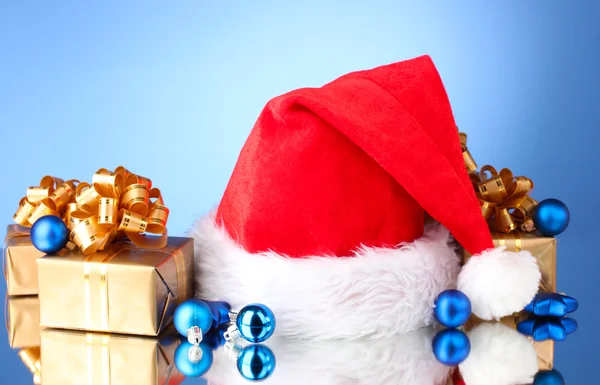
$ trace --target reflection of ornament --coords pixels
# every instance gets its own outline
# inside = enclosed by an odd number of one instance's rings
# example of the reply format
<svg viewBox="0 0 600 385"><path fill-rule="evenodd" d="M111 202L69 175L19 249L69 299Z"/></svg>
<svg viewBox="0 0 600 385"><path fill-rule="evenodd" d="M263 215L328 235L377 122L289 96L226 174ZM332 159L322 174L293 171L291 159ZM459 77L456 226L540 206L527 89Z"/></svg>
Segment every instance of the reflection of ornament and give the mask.
<svg viewBox="0 0 600 385"><path fill-rule="evenodd" d="M558 199L547 199L538 203L537 207L536 207L532 218L536 228L539 232L546 236L555 236L563 232L568 227L570 219L570 214L566 205Z"/></svg>
<svg viewBox="0 0 600 385"><path fill-rule="evenodd" d="M194 345L184 340L178 347L175 353L175 363L178 370L187 377L199 377L205 374L210 368L213 362L213 354L211 349L206 343L201 343L198 345Z"/></svg>
<svg viewBox="0 0 600 385"><path fill-rule="evenodd" d="M238 371L246 380L253 381L260 381L266 379L274 372L276 364L275 354L266 345L258 344L241 345L232 340L228 340L225 345L225 349L230 357L236 360Z"/></svg>
<svg viewBox="0 0 600 385"><path fill-rule="evenodd" d="M449 366L456 366L463 362L469 355L471 347L469 339L465 333L457 329L445 329L438 333L435 337L432 344L433 352L437 360L444 365Z"/></svg>
<svg viewBox="0 0 600 385"><path fill-rule="evenodd" d="M35 247L42 252L49 254L53 254L59 251L65 247L69 239L69 232L63 220L57 216L51 215L46 215L36 220L31 229L30 233L32 242Z"/></svg>
<svg viewBox="0 0 600 385"><path fill-rule="evenodd" d="M471 314L471 304L469 299L463 292L456 290L446 290L439 294L435 301L435 307L434 314L437 321L444 326L452 328L458 327L466 323Z"/></svg>
<svg viewBox="0 0 600 385"><path fill-rule="evenodd" d="M275 369L276 363L275 357L271 349L264 345L249 345L242 350L237 360L237 367L239 372L246 380L255 381L260 381L265 379L271 375Z"/></svg>
<svg viewBox="0 0 600 385"><path fill-rule="evenodd" d="M195 345L199 345L202 340L202 336L210 330L213 322L213 316L210 307L203 301L196 299L190 299L180 304L175 311L173 321L176 328L179 333L188 338L188 342Z"/></svg>
<svg viewBox="0 0 600 385"><path fill-rule="evenodd" d="M534 298L529 305L526 306L524 310L527 312L532 313L539 316L562 317L577 310L578 308L578 301L575 299L566 295L557 293L539 293Z"/></svg>
<svg viewBox="0 0 600 385"><path fill-rule="evenodd" d="M574 319L568 318L542 317L534 317L520 322L517 326L517 330L524 335L532 337L536 341L543 341L547 340L562 341L566 339L568 335L576 331L578 327L577 323Z"/></svg>
<svg viewBox="0 0 600 385"><path fill-rule="evenodd" d="M273 312L266 306L262 304L250 304L245 306L237 313L231 313L232 322L235 319L235 325L231 325L225 334L225 340L234 340L240 337L250 342L255 343L263 342L272 336L275 330L276 322Z"/></svg>
<svg viewBox="0 0 600 385"><path fill-rule="evenodd" d="M564 379L560 373L554 369L550 370L541 371L537 373L534 379L533 385L565 385Z"/></svg>

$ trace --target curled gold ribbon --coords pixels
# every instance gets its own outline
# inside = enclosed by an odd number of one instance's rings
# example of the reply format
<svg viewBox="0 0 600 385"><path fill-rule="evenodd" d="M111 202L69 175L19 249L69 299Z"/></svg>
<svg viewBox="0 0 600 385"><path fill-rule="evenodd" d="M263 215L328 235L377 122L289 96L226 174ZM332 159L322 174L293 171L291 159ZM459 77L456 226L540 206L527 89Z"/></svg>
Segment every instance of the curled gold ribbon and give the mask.
<svg viewBox="0 0 600 385"><path fill-rule="evenodd" d="M485 165L477 173L477 166L467 147L467 137L465 133L460 133L461 144L466 168L469 174L479 200L482 213L492 229L502 233L509 233L518 229L529 232L535 230L531 218L538 201L527 195L535 188L532 180L523 176L515 177L510 169L505 168L498 172L493 166Z"/></svg>
<svg viewBox="0 0 600 385"><path fill-rule="evenodd" d="M39 186L30 187L25 197L20 200L19 207L13 217L14 221L18 224L29 227L39 218L46 215L56 215L63 219L70 231L70 239L69 248L79 247L84 254L88 255L102 249L116 238L126 237L137 246L148 248L163 248L167 243L167 234L166 227L169 211L164 204L160 190L153 187L150 179L132 173L120 165L113 171L104 168L100 169L93 175L91 184L74 180L64 181L56 177L46 176L40 181ZM147 237L145 233L161 235L158 237Z"/></svg>

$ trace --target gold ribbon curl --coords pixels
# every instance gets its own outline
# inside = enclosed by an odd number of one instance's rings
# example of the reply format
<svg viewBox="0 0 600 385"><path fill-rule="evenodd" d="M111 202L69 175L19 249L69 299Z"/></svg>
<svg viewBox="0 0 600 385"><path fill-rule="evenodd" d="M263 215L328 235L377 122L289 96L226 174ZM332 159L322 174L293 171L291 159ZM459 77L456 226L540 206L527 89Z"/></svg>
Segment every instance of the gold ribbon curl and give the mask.
<svg viewBox="0 0 600 385"><path fill-rule="evenodd" d="M535 230L531 218L538 201L527 195L535 188L532 180L523 176L515 177L510 169L504 168L498 173L496 169L489 165L485 165L477 172L478 167L467 146L467 137L466 133L460 133L461 144L466 167L478 198L483 215L493 230L503 233L509 233L518 229L529 232Z"/></svg>
<svg viewBox="0 0 600 385"><path fill-rule="evenodd" d="M167 243L167 223L169 211L165 205L160 190L153 187L150 179L132 173L121 165L113 171L102 168L93 175L91 184L74 180L64 181L60 178L45 176L40 182L39 186L29 187L26 196L22 198L13 219L17 224L30 227L41 217L47 215L59 216L66 224L70 231L70 239L69 248L79 247L86 256L102 249L113 240L126 237L137 246L145 248L163 248ZM147 237L145 233L156 234L161 237Z"/></svg>

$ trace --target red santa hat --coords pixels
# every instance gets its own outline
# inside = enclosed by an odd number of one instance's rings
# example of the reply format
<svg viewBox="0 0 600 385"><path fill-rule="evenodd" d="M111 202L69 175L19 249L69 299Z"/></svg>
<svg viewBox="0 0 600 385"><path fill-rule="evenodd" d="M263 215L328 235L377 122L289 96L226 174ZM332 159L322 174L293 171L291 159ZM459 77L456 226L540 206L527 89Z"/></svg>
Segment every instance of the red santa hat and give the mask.
<svg viewBox="0 0 600 385"><path fill-rule="evenodd" d="M537 292L540 273L534 258L525 250L515 254L494 246L464 164L458 132L446 92L431 58L425 56L372 69L347 74L320 88L302 88L272 99L264 108L242 150L218 209L196 223L190 233L196 239L197 295L204 299L229 301L236 308L252 302L263 302L276 313L278 332L288 337L339 338L387 336L416 329L433 322L434 299L441 291L457 287L471 299L473 312L483 319L497 318L522 309ZM454 238L474 257L461 269ZM425 212L440 224L425 227Z"/></svg>

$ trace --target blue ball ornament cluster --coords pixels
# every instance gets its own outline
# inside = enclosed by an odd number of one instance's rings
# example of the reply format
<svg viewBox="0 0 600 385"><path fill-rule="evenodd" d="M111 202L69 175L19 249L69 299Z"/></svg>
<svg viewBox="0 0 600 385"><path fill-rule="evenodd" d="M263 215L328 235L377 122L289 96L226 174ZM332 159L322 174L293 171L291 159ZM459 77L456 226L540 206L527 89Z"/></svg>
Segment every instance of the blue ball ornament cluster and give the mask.
<svg viewBox="0 0 600 385"><path fill-rule="evenodd" d="M542 234L546 236L555 236L565 231L569 225L570 219L570 213L566 205L561 201L557 199L547 199L538 203L533 214L532 219L537 230Z"/></svg>
<svg viewBox="0 0 600 385"><path fill-rule="evenodd" d="M63 220L57 216L52 215L48 215L39 218L35 221L31 229L30 234L31 240L35 248L44 253L49 254L54 254L60 251L67 245L69 238L69 231Z"/></svg>
<svg viewBox="0 0 600 385"><path fill-rule="evenodd" d="M246 340L253 343L257 343L264 342L273 335L276 325L275 317L272 311L266 306L262 304L249 304L241 309L237 315L236 324L241 336Z"/></svg>
<svg viewBox="0 0 600 385"><path fill-rule="evenodd" d="M463 292L456 290L446 290L439 294L435 301L435 305L434 314L437 321L444 326L451 328L455 328L464 325L470 317L471 313L471 304L469 299Z"/></svg>
<svg viewBox="0 0 600 385"><path fill-rule="evenodd" d="M275 356L271 350L266 345L254 344L244 348L237 360L237 368L242 377L249 381L261 381L269 377L274 372L276 364Z"/></svg>

